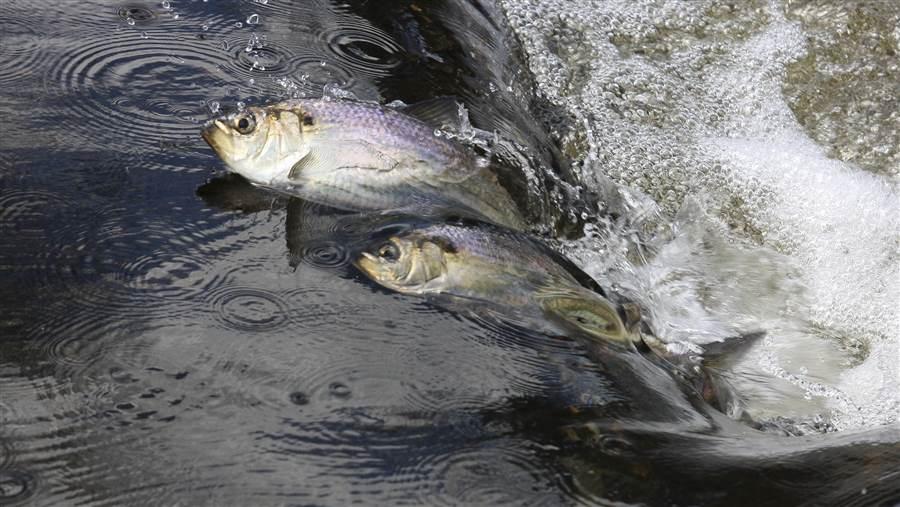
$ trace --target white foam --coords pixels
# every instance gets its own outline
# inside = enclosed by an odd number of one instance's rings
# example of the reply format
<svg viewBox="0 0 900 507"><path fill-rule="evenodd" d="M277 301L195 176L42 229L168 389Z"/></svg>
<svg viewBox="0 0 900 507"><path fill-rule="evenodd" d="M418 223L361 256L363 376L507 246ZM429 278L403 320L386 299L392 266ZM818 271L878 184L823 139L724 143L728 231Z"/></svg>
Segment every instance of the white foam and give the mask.
<svg viewBox="0 0 900 507"><path fill-rule="evenodd" d="M662 225L642 237L649 245L647 259L635 260L630 235L647 228L646 216L625 224L606 224L620 234L610 237L597 234L569 245L572 256L590 272L617 284L648 307L661 338L674 342L703 343L762 326L770 334L751 364L739 367L749 380L742 385L758 397L759 414L820 417L824 411L838 430L900 421L900 209L896 181L828 157L826 150L811 140L798 123L781 92L786 66L806 53L803 27L785 20L778 3L756 8L749 4L730 10L713 2L663 2L651 6L625 1L501 0L508 17L522 44L540 93L581 119L585 129L560 140L573 147L585 146L583 179L598 188L610 180L631 195L647 195L653 204L629 204L627 211L662 216Z"/></svg>

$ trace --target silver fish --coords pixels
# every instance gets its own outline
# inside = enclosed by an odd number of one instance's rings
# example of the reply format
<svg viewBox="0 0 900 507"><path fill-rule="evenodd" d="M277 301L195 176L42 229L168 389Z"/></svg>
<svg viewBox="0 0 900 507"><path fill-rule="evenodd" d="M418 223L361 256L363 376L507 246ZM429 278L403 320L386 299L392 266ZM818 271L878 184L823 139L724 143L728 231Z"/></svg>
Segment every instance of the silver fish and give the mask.
<svg viewBox="0 0 900 507"><path fill-rule="evenodd" d="M512 309L530 320L553 323L553 328L584 333L590 337L627 346L640 343L640 333L636 325L640 320L639 310L632 304L618 305L599 294L582 286L570 272L558 262L559 255L536 241L518 233L460 224L436 224L422 228L402 231L363 250L352 262L371 279L385 287L405 294L422 295L440 294L479 305L490 304Z"/></svg>
<svg viewBox="0 0 900 507"><path fill-rule="evenodd" d="M479 158L455 141L435 134L435 129L424 122L389 107L351 101L319 99L315 100L297 99L260 107L252 107L215 119L207 124L202 135L230 169L257 185L271 188L322 204L355 211L447 209L515 229L524 229L524 221L516 205L494 175Z"/></svg>

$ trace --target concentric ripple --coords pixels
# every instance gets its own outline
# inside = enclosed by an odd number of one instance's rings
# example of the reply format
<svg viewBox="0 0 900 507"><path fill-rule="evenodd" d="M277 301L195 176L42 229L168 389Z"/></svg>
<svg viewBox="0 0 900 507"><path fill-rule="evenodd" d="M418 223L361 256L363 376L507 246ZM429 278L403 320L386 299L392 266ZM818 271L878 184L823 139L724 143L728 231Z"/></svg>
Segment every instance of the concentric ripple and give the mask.
<svg viewBox="0 0 900 507"><path fill-rule="evenodd" d="M226 39L224 45L232 56L224 64L223 68L227 74L245 81L262 77L287 77L293 81L301 94L320 94L324 85L335 85L341 88L352 88L356 82L355 73L340 62L335 65L333 56L317 52L315 47L302 46L286 43L280 40L257 39L255 34L245 34L235 33Z"/></svg>
<svg viewBox="0 0 900 507"><path fill-rule="evenodd" d="M61 95L66 104L65 113L61 115L55 109L53 120L70 135L95 144L99 139L110 139L109 132L116 132L115 140L123 144L120 148L131 148L137 145L158 145L160 141L195 137L208 93L222 82L215 71L221 63L221 52L208 43L192 43L181 39L154 37L145 40L132 32L117 33L77 46L72 53L61 55L54 61L45 78L45 89L52 95Z"/></svg>
<svg viewBox="0 0 900 507"><path fill-rule="evenodd" d="M0 504L4 505L21 502L32 496L35 490L35 481L32 475L22 471L12 470L0 470Z"/></svg>
<svg viewBox="0 0 900 507"><path fill-rule="evenodd" d="M289 305L279 294L264 289L236 286L226 286L210 293L209 298L216 318L219 323L227 328L243 331L266 331L278 328L286 324L289 317Z"/></svg>
<svg viewBox="0 0 900 507"><path fill-rule="evenodd" d="M42 190L15 190L0 194L0 230L16 235L21 238L23 236L32 236L45 237L48 220L47 216L69 208L69 201L58 194Z"/></svg>
<svg viewBox="0 0 900 507"><path fill-rule="evenodd" d="M157 17L153 10L145 6L139 5L129 5L118 8L118 14L121 19L127 21L131 20L136 24L144 24L153 21Z"/></svg>
<svg viewBox="0 0 900 507"><path fill-rule="evenodd" d="M349 254L347 248L342 245L335 242L322 242L311 244L305 244L300 247L300 257L302 261L313 266L321 268L335 268L347 265L349 261Z"/></svg>
<svg viewBox="0 0 900 507"><path fill-rule="evenodd" d="M421 504L450 506L461 505L557 505L561 503L560 492L552 489L553 479L559 472L546 469L547 464L541 462L531 443L514 441L495 444L483 443L475 447L465 447L453 449L433 449L440 452L424 456L422 460L398 472L399 480L406 482L426 482L416 488Z"/></svg>
<svg viewBox="0 0 900 507"><path fill-rule="evenodd" d="M129 287L137 291L153 292L157 297L174 299L179 298L189 299L192 295L199 294L225 281L215 273L211 277L206 274L212 270L212 264L204 256L183 254L161 255L158 251L140 257L126 264L120 274Z"/></svg>
<svg viewBox="0 0 900 507"><path fill-rule="evenodd" d="M403 51L389 35L368 24L353 20L345 20L331 29L324 31L321 35L327 47L342 66L346 66L352 73L373 76L385 76L402 63L399 54Z"/></svg>
<svg viewBox="0 0 900 507"><path fill-rule="evenodd" d="M33 77L35 69L43 65L45 52L41 41L49 35L42 29L32 25L33 18L23 18L5 15L5 9L0 9L0 64L0 85L7 86L19 81L27 80Z"/></svg>

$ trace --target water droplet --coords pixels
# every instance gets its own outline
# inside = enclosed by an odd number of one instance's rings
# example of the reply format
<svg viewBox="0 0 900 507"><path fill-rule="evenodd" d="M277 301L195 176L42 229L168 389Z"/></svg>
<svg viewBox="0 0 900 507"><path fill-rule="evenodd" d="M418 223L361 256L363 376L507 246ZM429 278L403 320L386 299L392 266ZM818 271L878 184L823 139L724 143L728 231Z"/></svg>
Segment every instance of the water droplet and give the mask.
<svg viewBox="0 0 900 507"><path fill-rule="evenodd" d="M135 21L133 18L129 17L126 19L126 23L129 25L135 25Z"/></svg>
<svg viewBox="0 0 900 507"><path fill-rule="evenodd" d="M167 0L163 0L161 3L162 8L166 10L169 10L171 7L171 5L169 1Z"/></svg>
<svg viewBox="0 0 900 507"><path fill-rule="evenodd" d="M219 110L220 108L220 104L218 101L212 100L207 103L207 107L212 114L216 114Z"/></svg>
<svg viewBox="0 0 900 507"><path fill-rule="evenodd" d="M248 42L245 48L245 52L251 52L256 49L260 49L264 46L261 39L256 33L252 33L249 38Z"/></svg>
<svg viewBox="0 0 900 507"><path fill-rule="evenodd" d="M258 24L259 20L259 15L257 14L252 14L246 19L246 23L249 25L253 25Z"/></svg>
<svg viewBox="0 0 900 507"><path fill-rule="evenodd" d="M207 24L204 24L200 26L203 31L207 31L209 30L209 26Z"/></svg>
<svg viewBox="0 0 900 507"><path fill-rule="evenodd" d="M236 106L239 111L243 111L245 109L246 105L244 102L240 101L239 100L236 104Z"/></svg>
<svg viewBox="0 0 900 507"><path fill-rule="evenodd" d="M148 39L149 37L148 33L144 31L142 31L141 34L141 38L144 39Z"/></svg>
<svg viewBox="0 0 900 507"><path fill-rule="evenodd" d="M338 398L347 398L351 396L351 391L349 387L339 382L335 382L330 384L328 388L330 394Z"/></svg>
<svg viewBox="0 0 900 507"><path fill-rule="evenodd" d="M241 28L243 25L243 23L239 21L237 22L236 22L234 26L238 28Z"/></svg>
<svg viewBox="0 0 900 507"><path fill-rule="evenodd" d="M255 84L255 80L254 78L250 78L248 81L248 82L250 85L254 85Z"/></svg>
<svg viewBox="0 0 900 507"><path fill-rule="evenodd" d="M173 12L172 17L173 15L173 19L178 19L180 18L180 14L176 13L178 12Z"/></svg>
<svg viewBox="0 0 900 507"><path fill-rule="evenodd" d="M268 3L268 0L255 0L256 3L262 4L264 5Z"/></svg>

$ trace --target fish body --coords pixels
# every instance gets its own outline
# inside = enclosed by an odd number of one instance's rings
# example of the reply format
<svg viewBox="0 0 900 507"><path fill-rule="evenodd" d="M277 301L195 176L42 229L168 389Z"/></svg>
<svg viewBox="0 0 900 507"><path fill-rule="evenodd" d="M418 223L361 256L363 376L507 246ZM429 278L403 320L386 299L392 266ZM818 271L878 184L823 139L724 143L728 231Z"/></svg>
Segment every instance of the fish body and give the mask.
<svg viewBox="0 0 900 507"><path fill-rule="evenodd" d="M260 107L253 107L213 120L204 128L203 136L230 169L257 185L267 187L322 204L353 211L402 210L457 210L462 214L515 229L524 229L524 222L516 205L494 175L475 155L453 140L435 134L435 127L392 108L360 102L320 99L296 99Z"/></svg>
<svg viewBox="0 0 900 507"><path fill-rule="evenodd" d="M535 321L551 323L562 331L573 331L609 342L630 346L641 339L636 326L640 318L598 293L583 287L567 268L556 261L557 254L532 238L516 232L470 224L445 223L401 232L375 243L355 257L354 264L371 279L385 287L405 294L422 295L443 295L466 301L515 309L520 316L538 317Z"/></svg>

